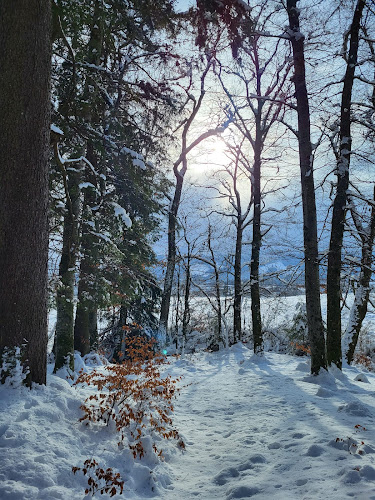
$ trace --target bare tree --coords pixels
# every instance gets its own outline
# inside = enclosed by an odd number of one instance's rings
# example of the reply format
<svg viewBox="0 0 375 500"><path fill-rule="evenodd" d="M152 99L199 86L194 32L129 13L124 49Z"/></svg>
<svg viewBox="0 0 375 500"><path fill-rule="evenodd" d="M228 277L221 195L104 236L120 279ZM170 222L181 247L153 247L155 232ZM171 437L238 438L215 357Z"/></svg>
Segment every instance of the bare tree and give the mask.
<svg viewBox="0 0 375 500"><path fill-rule="evenodd" d="M362 252L360 266L360 272L358 281L355 292L354 302L351 308L350 313L349 321L342 339L342 350L349 364L353 361L354 355L362 325L367 312L368 305L370 294L370 281L372 274L373 252L373 247L375 235L375 187L374 190L374 195L371 206L369 221L367 227L363 224L355 205L354 197L349 195L350 211L362 245Z"/></svg>
<svg viewBox="0 0 375 500"><path fill-rule="evenodd" d="M303 212L304 235L305 273L306 305L308 330L311 352L311 374L318 374L321 368L326 368L326 360L324 330L321 311L317 229L317 221L313 167L313 160L310 130L310 116L309 103L306 83L304 49L304 35L300 32L299 11L297 7L297 0L287 0L287 9L289 24L288 36L292 46L294 67L293 79L297 104L299 153Z"/></svg>
<svg viewBox="0 0 375 500"><path fill-rule="evenodd" d="M200 78L200 89L198 98L194 95L191 88L192 84L192 75L190 78L190 84L186 90L187 100L185 107L189 103L192 107L189 115L183 121L179 128L182 127L181 152L178 158L173 165L173 171L176 181L174 193L168 212L168 252L164 283L163 287L159 325L159 329L162 334L167 334L168 330L168 321L174 273L176 261L176 241L177 219L181 198L184 179L188 165L188 155L196 146L209 137L219 134L223 129L222 125L213 129L209 129L188 144L188 135L194 122L202 106L206 91L205 87L206 79L212 65L212 57L208 57L205 67Z"/></svg>
<svg viewBox="0 0 375 500"><path fill-rule="evenodd" d="M233 135L231 138L226 140L226 153L228 160L228 164L216 172L220 182L220 186L211 186L209 187L217 193L216 198L227 200L229 205L229 211L217 210L214 211L224 217L229 217L235 228L235 246L233 267L234 283L233 310L233 342L235 343L242 340L242 308L243 296L242 273L242 259L243 239L244 231L253 221L252 215L253 201L252 178L252 170L247 153L244 148L245 138L241 138L239 144L235 145L235 139ZM243 191L247 191L246 201L244 195ZM209 240L211 243L211 234Z"/></svg>
<svg viewBox="0 0 375 500"><path fill-rule="evenodd" d="M349 185L349 171L352 140L351 121L352 92L358 56L359 36L362 13L366 3L366 0L358 0L355 9L350 29L346 36L350 38L349 52L346 57L347 66L343 82L343 88L341 100L340 133L340 144L336 170L337 180L336 191L333 206L330 243L328 257L327 284L327 359L329 366L333 363L341 369L342 365L341 336L341 285L342 249L348 189Z"/></svg>
<svg viewBox="0 0 375 500"><path fill-rule="evenodd" d="M251 176L251 185L253 209L252 226L253 231L251 248L250 285L252 322L254 345L254 352L259 353L263 351L262 328L260 305L260 288L259 279L260 251L263 235L261 225L261 214L263 205L262 180L261 173L264 149L271 127L282 118L287 96L287 79L291 66L281 46L281 40L277 40L275 46L269 46L260 35L254 34L248 43L243 43L241 47L241 65L239 70L233 71L225 68L218 62L217 74L223 89L230 103L235 118L233 122L245 140L250 144L252 151L252 165L249 169ZM243 96L239 98L234 97L226 77L228 75L242 85L243 91ZM262 31L267 25L259 22L258 28ZM279 52L283 53L280 57Z"/></svg>
<svg viewBox="0 0 375 500"><path fill-rule="evenodd" d="M214 336L211 341L209 348L213 350L219 350L221 344L224 344L227 349L229 345L229 328L226 316L231 306L231 301L226 301L226 298L222 299L222 282L221 277L223 272L215 254L213 243L213 226L210 220L208 224L205 244L208 250L208 255L205 255L206 252L201 251L200 254L196 251L192 256L192 258L207 265L212 269L214 281L214 296L199 282L192 277L192 285L196 287L208 301L208 302L216 314L216 318L217 327Z"/></svg>

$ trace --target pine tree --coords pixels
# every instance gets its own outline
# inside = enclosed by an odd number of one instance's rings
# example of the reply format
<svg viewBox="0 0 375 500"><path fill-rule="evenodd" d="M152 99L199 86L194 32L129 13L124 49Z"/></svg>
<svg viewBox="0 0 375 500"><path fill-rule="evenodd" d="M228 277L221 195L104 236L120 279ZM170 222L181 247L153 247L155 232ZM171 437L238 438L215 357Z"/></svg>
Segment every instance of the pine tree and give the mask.
<svg viewBox="0 0 375 500"><path fill-rule="evenodd" d="M75 347L85 354L97 340L97 310L113 303L114 293L120 293L115 279L113 287L105 276L116 269L148 266L148 261L123 264L123 256L132 255L128 248L124 248L131 219L134 215L132 235L137 227L141 228L138 218L144 217L155 223L151 210L161 211L161 204L153 202L155 186L151 187L146 182L152 182L155 176L144 173L152 170L145 158L150 156L157 159L163 157L165 129L161 122L173 107L172 93L161 71L161 79L151 78L145 68L147 64L159 71L172 58L168 45L154 42L156 31L166 28L173 31L171 2L165 0L154 10L151 1L145 0L126 2L97 0L93 2L87 1L59 2L56 11L58 30L55 52L61 56L55 69L57 80L55 91L59 105L54 114L55 122L65 131L65 147L82 151L87 159L80 171L81 200L83 204L80 213L80 263L77 311L75 325ZM137 233L137 244L149 250L147 228L144 233ZM137 215L139 199L144 206L144 213ZM136 283L134 275L126 271L127 280ZM161 137L156 145L154 137L157 133ZM117 277L120 283L126 288L122 278Z"/></svg>

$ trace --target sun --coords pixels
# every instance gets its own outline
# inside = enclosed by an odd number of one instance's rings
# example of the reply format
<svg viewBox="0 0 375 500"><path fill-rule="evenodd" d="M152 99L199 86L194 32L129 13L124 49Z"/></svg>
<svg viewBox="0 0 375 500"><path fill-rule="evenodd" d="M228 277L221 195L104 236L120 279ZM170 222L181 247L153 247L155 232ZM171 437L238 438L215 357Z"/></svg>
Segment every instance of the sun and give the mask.
<svg viewBox="0 0 375 500"><path fill-rule="evenodd" d="M192 175L199 177L204 175L221 169L231 161L228 154L228 148L223 139L218 136L214 136L207 139L203 142L194 150L189 154L189 163L188 168Z"/></svg>

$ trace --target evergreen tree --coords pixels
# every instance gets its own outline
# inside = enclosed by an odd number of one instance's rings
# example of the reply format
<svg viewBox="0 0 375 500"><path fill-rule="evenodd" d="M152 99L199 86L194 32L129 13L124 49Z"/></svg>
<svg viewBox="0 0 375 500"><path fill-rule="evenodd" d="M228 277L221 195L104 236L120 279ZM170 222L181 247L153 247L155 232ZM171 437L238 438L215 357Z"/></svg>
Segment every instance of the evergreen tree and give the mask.
<svg viewBox="0 0 375 500"><path fill-rule="evenodd" d="M55 68L56 82L55 90L57 106L54 115L55 121L65 132L66 146L83 152L87 160L80 169L80 180L78 187L84 191L81 197L83 204L80 214L80 266L77 311L75 325L75 347L83 353L88 352L91 343L97 341L97 309L113 303L114 290L109 290L108 278L104 278L107 270L125 268L123 276L135 283L133 270L148 265L148 260L141 262L134 256L134 263L122 262L125 254L127 260L133 253L124 247L127 240L127 227L134 216L132 233L145 257L149 248L147 232L153 228L156 222L151 213L161 210L161 205L153 200L155 187L148 186L155 176L146 158L151 157L157 161L163 157L165 128L162 122L173 107L172 92L165 77L171 55L169 46L157 40L157 34L166 29L173 32L171 1L158 2L158 9L153 8L154 3L146 0L126 2L95 0L85 2L59 2L56 8L57 32L55 51L59 57ZM146 65L161 77L153 78L146 69ZM126 287L121 278L117 278Z"/></svg>

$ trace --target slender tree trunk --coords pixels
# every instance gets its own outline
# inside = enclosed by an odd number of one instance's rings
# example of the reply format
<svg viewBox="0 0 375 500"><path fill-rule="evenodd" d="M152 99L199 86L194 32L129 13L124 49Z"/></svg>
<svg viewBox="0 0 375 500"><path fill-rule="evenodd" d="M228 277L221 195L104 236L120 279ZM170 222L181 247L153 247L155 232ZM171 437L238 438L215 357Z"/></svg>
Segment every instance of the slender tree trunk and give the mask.
<svg viewBox="0 0 375 500"><path fill-rule="evenodd" d="M97 315L96 296L96 289L95 285L97 268L95 266L98 260L97 237L92 233L95 222L91 209L96 204L97 198L95 191L87 187L85 191L82 214L83 213L81 244L81 261L80 266L76 315L74 329L74 341L75 349L79 351L83 355L87 354L90 350L91 346L91 338L95 338L97 334L97 326L94 321ZM97 164L93 149L92 143L90 142L87 149L87 158L96 169ZM95 181L94 174L87 169L86 178L94 185Z"/></svg>
<svg viewBox="0 0 375 500"><path fill-rule="evenodd" d="M260 263L261 231L261 153L262 149L261 128L261 104L259 101L258 106L258 112L256 116L256 137L254 143L254 158L252 182L253 196L253 222L252 249L250 271L250 285L251 301L252 323L253 335L254 353L258 354L263 352L263 343L260 301L259 267Z"/></svg>
<svg viewBox="0 0 375 500"><path fill-rule="evenodd" d="M96 350L98 347L99 338L98 327L98 311L97 307L95 307L90 310L89 317L89 322L90 340L90 344L91 350Z"/></svg>
<svg viewBox="0 0 375 500"><path fill-rule="evenodd" d="M350 30L350 45L341 103L340 134L340 149L336 172L337 178L336 194L333 204L333 210L330 243L328 257L327 284L327 359L329 366L334 362L341 370L342 364L341 337L341 306L340 302L341 292L342 249L347 199L347 192L349 185L349 170L352 138L351 137L351 110L352 92L355 70L357 63L360 23L365 0L358 0Z"/></svg>
<svg viewBox="0 0 375 500"><path fill-rule="evenodd" d="M310 133L310 116L305 74L304 45L304 37L300 31L299 20L299 10L296 4L298 0L287 0L287 8L289 20L289 34L293 52L295 96L297 101L299 154L303 210L305 270L306 306L309 339L311 351L311 374L318 374L321 368L326 368L326 360L324 330L321 312L317 230L317 223L312 155L312 149Z"/></svg>
<svg viewBox="0 0 375 500"><path fill-rule="evenodd" d="M237 216L236 239L235 257L234 266L234 304L233 329L234 343L241 341L242 337L242 321L241 317L242 301L242 240L243 231L242 222L242 216L240 212Z"/></svg>
<svg viewBox="0 0 375 500"><path fill-rule="evenodd" d="M187 147L187 136L190 128L195 118L201 107L205 94L205 80L212 63L211 57L207 63L206 67L201 76L201 82L200 95L198 99L192 98L194 103L192 111L190 115L186 120L183 126L181 152L180 158L174 164L173 169L176 180L175 193L168 214L168 250L167 265L162 296L161 307L159 322L159 330L162 336L168 336L168 320L170 307L170 303L176 259L176 230L178 210L180 205L184 176L187 170L187 154L195 147L204 140L220 132L222 128L210 129L203 133ZM181 169L178 168L181 163ZM189 96L188 100L192 99Z"/></svg>
<svg viewBox="0 0 375 500"><path fill-rule="evenodd" d="M55 370L59 369L68 361L70 368L74 370L74 349L79 350L84 355L90 351L90 316L95 319L96 311L91 299L93 295L91 283L93 237L90 233L92 228L88 226L88 215L94 196L87 188L85 193L83 210L80 209L80 201L79 178L70 172L69 177L70 186L68 190L70 199L64 221L63 250L60 266L60 274L62 285L58 291L57 296L56 355ZM99 1L95 0L93 18L88 47L88 62L92 64L99 64L102 42L100 23L98 19L99 13ZM79 238L78 223L81 212L85 217L81 239L82 255L76 317L74 322L74 288ZM89 141L87 147L87 158L92 164L96 161L93 144ZM92 120L92 113L86 118L89 124ZM93 172L86 168L91 177ZM95 186L95 178L90 180ZM88 80L86 94L90 82Z"/></svg>
<svg viewBox="0 0 375 500"><path fill-rule="evenodd" d="M360 275L355 294L355 298L350 313L349 321L344 335L342 341L343 352L346 357L348 364L352 363L359 336L363 321L366 316L370 292L370 281L372 274L373 252L373 246L375 235L375 205L372 206L369 228L364 233L360 234L362 241L362 251ZM375 201L375 188L374 190L374 203Z"/></svg>
<svg viewBox="0 0 375 500"><path fill-rule="evenodd" d="M180 312L181 296L180 272L180 267L178 267L177 270L176 288L175 309L175 327L174 325L175 330L174 332L176 340L176 348L179 347L180 340L179 337ZM172 334L171 337L172 339Z"/></svg>
<svg viewBox="0 0 375 500"><path fill-rule="evenodd" d="M57 311L55 353L55 371L66 365L74 371L74 290L77 255L79 244L79 236L78 223L80 215L80 190L79 185L80 175L74 172L70 172L67 181L67 200L64 219L63 230L63 238L62 251L59 269L60 284L57 291L56 303Z"/></svg>
<svg viewBox="0 0 375 500"><path fill-rule="evenodd" d="M90 352L91 344L91 337L96 335L90 329L97 329L92 320L96 315L96 309L93 294L92 286L90 280L94 279L93 270L89 253L92 247L84 240L81 245L82 258L80 268L80 275L78 287L76 315L75 317L74 330L74 348L81 353L82 356Z"/></svg>
<svg viewBox="0 0 375 500"><path fill-rule="evenodd" d="M32 382L46 384L47 320L48 204L48 150L50 123L51 20L51 0L15 0L0 1L0 205L0 359L6 347L13 353L17 347L22 348L22 363L30 370L25 382L30 386Z"/></svg>
<svg viewBox="0 0 375 500"><path fill-rule="evenodd" d="M120 305L119 318L116 324L115 329L115 340L116 342L113 348L113 354L112 352L113 362L119 361L121 362L125 359L126 351L126 343L127 329L125 328L127 324L127 319L128 313L127 309L125 305Z"/></svg>
<svg viewBox="0 0 375 500"><path fill-rule="evenodd" d="M211 255L211 259L215 277L215 288L216 302L217 324L218 322L217 328L216 337L211 344L211 349L215 350L219 350L219 346L221 341L223 340L222 335L222 322L223 320L221 302L220 279L219 271L211 241L212 231L211 225L209 223L208 230L208 236L207 241L209 250Z"/></svg>
<svg viewBox="0 0 375 500"><path fill-rule="evenodd" d="M174 273L176 262L176 234L177 216L182 193L183 179L183 175L177 172L176 175L176 184L174 196L168 215L168 252L166 272L164 282L164 286L162 295L160 319L159 322L159 328L162 334L166 335L168 331L168 320Z"/></svg>
<svg viewBox="0 0 375 500"><path fill-rule="evenodd" d="M222 320L223 322L222 315L221 299L220 284L220 280L219 273L215 262L214 272L215 274L215 289L217 309L217 329L216 340L210 347L218 351L221 340L223 342L222 333Z"/></svg>
<svg viewBox="0 0 375 500"><path fill-rule="evenodd" d="M188 326L190 321L190 299L191 277L191 268L190 263L191 265L190 249L188 249L188 253L186 269L185 282L184 306L184 308L182 323L182 334L184 341L184 345L186 345L187 333Z"/></svg>
<svg viewBox="0 0 375 500"><path fill-rule="evenodd" d="M97 196L95 190L86 187L84 198L82 213L83 215L81 245L81 257L76 314L74 330L74 337L75 349L80 351L83 356L90 351L91 345L91 338L97 337L97 325L94 320L97 318L97 312L95 283L96 273L95 267L98 255L96 238L92 233L92 224L96 224L90 208L97 204ZM100 2L95 0L92 24L91 26L87 60L89 64L99 65L103 45L101 24L100 19ZM86 153L86 157L96 171L98 166L97 156L93 142L90 139L87 144ZM86 165L85 179L95 186L97 182L95 174ZM92 125L94 119L98 120L97 111L92 111L87 118L87 122ZM95 83L88 79L86 86L86 92L89 98L90 93L88 89L89 85Z"/></svg>

